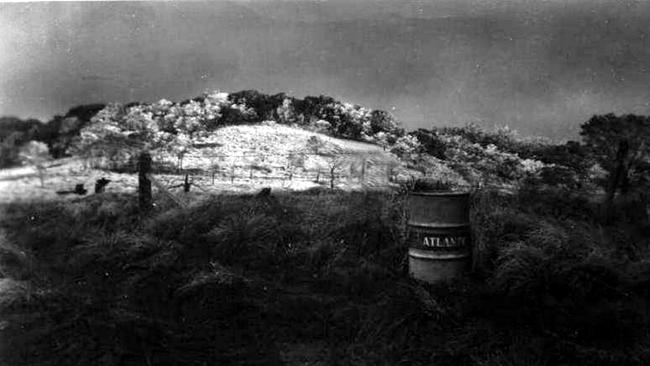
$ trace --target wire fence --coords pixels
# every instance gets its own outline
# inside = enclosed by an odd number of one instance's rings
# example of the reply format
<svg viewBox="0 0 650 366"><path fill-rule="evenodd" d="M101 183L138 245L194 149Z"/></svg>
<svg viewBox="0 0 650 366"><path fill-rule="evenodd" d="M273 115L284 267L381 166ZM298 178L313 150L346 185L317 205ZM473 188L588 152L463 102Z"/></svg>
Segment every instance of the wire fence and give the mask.
<svg viewBox="0 0 650 366"><path fill-rule="evenodd" d="M165 197L181 206L201 197L202 193L211 194L251 193L267 187L276 190L299 191L319 187L327 189L335 188L347 190L382 190L404 181L396 179L397 174L404 171L404 166L387 158L391 155L342 152L338 153L225 154L201 155L196 154L182 157L162 154L153 154L151 167L146 173L159 197ZM97 156L93 157L76 157L46 165L42 181L32 183L32 179L38 176L35 168L25 169L6 177L0 176L0 180L18 181L28 178L30 187L33 183L39 186L37 194L70 197L95 193L110 192L139 192L141 187L138 157L126 156L111 158ZM24 188L17 183L12 192L17 192ZM186 195L183 191L197 193Z"/></svg>
<svg viewBox="0 0 650 366"><path fill-rule="evenodd" d="M174 156L170 154L154 154L151 171L152 174L183 177L187 174L193 180L204 185L219 182L282 181L310 182L332 186L344 183L351 183L376 186L387 185L395 181L400 169L399 161L391 159L389 154L360 152L301 152L299 153L248 153L226 154L191 154ZM120 173L136 173L138 169L137 160L132 157L128 159L87 159L86 163L88 167L104 169Z"/></svg>

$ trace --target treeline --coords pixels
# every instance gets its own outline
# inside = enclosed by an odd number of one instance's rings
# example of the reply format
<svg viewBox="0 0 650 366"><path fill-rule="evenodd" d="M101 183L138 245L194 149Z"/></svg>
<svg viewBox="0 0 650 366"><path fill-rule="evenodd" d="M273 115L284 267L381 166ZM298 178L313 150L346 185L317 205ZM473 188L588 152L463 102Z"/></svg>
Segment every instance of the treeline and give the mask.
<svg viewBox="0 0 650 366"><path fill-rule="evenodd" d="M432 157L462 175L469 182L494 179L499 183L525 180L530 183L565 186L569 188L581 188L586 184L595 183L605 188L608 194L635 192L648 187L650 158L650 117L633 115L596 115L581 126L582 141L572 141L562 144L553 144L543 140L522 138L506 128L490 132L473 125L462 127L443 127L406 132L390 113L336 100L327 96L308 96L303 99L288 96L283 93L268 95L255 90L246 90L233 93L214 92L179 102L164 100L152 103L96 104L77 106L45 123L32 119L24 121L10 117L0 119L0 168L18 164L18 148L31 140L45 142L52 157L58 158L73 154L91 156L102 155L111 159L123 160L129 158L129 147L141 148L145 145L172 151L180 158L197 137L227 125L252 124L270 121L320 132L334 137L362 141L379 145L414 164L413 155Z"/></svg>
<svg viewBox="0 0 650 366"><path fill-rule="evenodd" d="M16 117L0 117L0 169L20 164L19 153L21 147L31 141L37 141L45 143L51 156L56 159L66 156L66 152L74 138L78 136L81 129L89 123L92 117L106 106L103 104L82 105L72 108L63 115L57 115L47 122L34 119L23 120Z"/></svg>
<svg viewBox="0 0 650 366"><path fill-rule="evenodd" d="M382 132L389 134L387 138L389 143L394 143L395 139L404 135L405 131L389 112L381 110L373 110L354 104L342 102L328 96L308 96L303 99L288 96L284 93L268 95L255 90L246 90L227 94L227 103L223 103L219 117L208 122L208 129L229 125L243 123L256 123L271 120L284 124L296 124L300 126L314 126L319 121L326 121L330 125L323 128L329 133L336 137L357 140L368 140L372 135ZM179 103L181 107L194 103L205 106L207 99L219 95L219 93L204 96Z"/></svg>
<svg viewBox="0 0 650 366"><path fill-rule="evenodd" d="M267 121L274 121L278 123L316 129L335 137L362 141L394 144L398 138L404 136L406 132L389 112L381 110L374 110L354 104L342 102L328 96L308 96L303 99L288 96L284 93L270 95L254 90L245 90L234 93L213 92L177 103L165 100L152 103L130 103L122 106L113 117L125 121L135 112L151 113L151 118L157 122L163 131L175 134L214 130L220 127L239 124L252 124Z"/></svg>
<svg viewBox="0 0 650 366"><path fill-rule="evenodd" d="M79 143L81 131L93 122L114 124L122 130L131 132L139 127L156 125L155 129L174 135L184 134L193 137L198 133L207 133L223 126L242 124L251 124L269 121L315 130L335 137L375 143L386 147L400 144L400 138L407 138L406 144L413 141L390 113L382 110L373 110L349 103L344 103L327 96L308 96L303 99L288 96L283 93L268 95L255 90L246 90L233 93L207 93L199 97L178 102L163 100L154 103L100 104L81 105L73 108L63 115L58 115L45 123L34 119L22 120L12 117L3 118L0 125L2 146L0 168L19 164L18 153L20 146L31 140L45 142L53 158L60 158L74 154L72 146ZM100 111L104 113L101 118L96 118ZM406 150L403 146L398 151Z"/></svg>
<svg viewBox="0 0 650 366"><path fill-rule="evenodd" d="M487 132L473 125L457 128L434 128L429 130L421 129L410 133L421 143L421 151L448 163L453 169L471 175L472 171L526 184L530 187L542 185L575 189L601 187L606 193L605 211L610 214L614 196L619 193L624 197L646 203L650 189L650 116L605 114L594 116L580 126L581 141L571 141L561 144L553 144L540 139L522 138L512 131L505 129Z"/></svg>
<svg viewBox="0 0 650 366"><path fill-rule="evenodd" d="M207 93L201 97L176 103L164 99L153 103L109 104L95 115L89 124L83 127L66 152L82 157L96 166L107 167L116 167L125 162L131 161L143 149L176 156L181 167L184 155L202 138L206 137L215 130L224 126L242 124L255 124L269 121L326 134L338 138L356 140L379 145L403 158L420 148L416 138L406 133L389 113L379 110L373 110L349 103L342 103L330 97L323 96L300 99L288 97L284 94L268 95L252 90L248 90L230 94L219 92Z"/></svg>
<svg viewBox="0 0 650 366"><path fill-rule="evenodd" d="M493 131L487 131L473 124L462 127L443 127L428 129L421 129L411 132L421 144L421 151L444 161L452 161L457 165L464 165L466 169L474 165L480 171L492 174L497 178L508 180L515 180L525 178L540 178L544 183L577 188L594 173L593 169L596 162L592 153L582 142L571 141L561 144L554 144L542 138L523 138L507 128L499 128ZM536 174L526 176L527 170ZM494 170L487 169L490 164L494 166Z"/></svg>

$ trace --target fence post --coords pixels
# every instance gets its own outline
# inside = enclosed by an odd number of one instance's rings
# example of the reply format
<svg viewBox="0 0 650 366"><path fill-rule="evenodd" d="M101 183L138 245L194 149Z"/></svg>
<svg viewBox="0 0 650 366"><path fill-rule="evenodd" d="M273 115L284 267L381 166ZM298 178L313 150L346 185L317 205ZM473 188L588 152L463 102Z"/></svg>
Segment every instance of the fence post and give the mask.
<svg viewBox="0 0 650 366"><path fill-rule="evenodd" d="M147 211L151 209L152 205L152 193L151 182L147 176L151 168L152 159L150 154L145 151L140 154L138 163L139 183L138 187L139 199L139 206L142 211Z"/></svg>
<svg viewBox="0 0 650 366"><path fill-rule="evenodd" d="M186 193L190 192L190 185L188 174L185 174L184 182L183 184L184 192Z"/></svg>

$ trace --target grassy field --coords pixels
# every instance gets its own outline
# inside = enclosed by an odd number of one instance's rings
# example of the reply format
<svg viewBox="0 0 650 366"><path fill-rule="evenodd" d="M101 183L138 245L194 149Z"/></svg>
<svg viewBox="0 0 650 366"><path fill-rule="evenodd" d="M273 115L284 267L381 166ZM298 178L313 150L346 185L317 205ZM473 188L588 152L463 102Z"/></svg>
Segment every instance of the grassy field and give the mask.
<svg viewBox="0 0 650 366"><path fill-rule="evenodd" d="M162 201L147 216L139 212L135 195L115 192L64 201L22 201L3 204L0 238L0 337L0 363L10 365L541 365L650 365L649 326L650 269L647 226L624 220L605 225L597 221L596 206L583 196L566 192L529 190L506 196L487 190L472 193L473 270L455 283L433 286L415 282L407 277L404 204L404 193L390 191L373 193L315 190L277 194L263 198L250 195L213 195L182 209Z"/></svg>

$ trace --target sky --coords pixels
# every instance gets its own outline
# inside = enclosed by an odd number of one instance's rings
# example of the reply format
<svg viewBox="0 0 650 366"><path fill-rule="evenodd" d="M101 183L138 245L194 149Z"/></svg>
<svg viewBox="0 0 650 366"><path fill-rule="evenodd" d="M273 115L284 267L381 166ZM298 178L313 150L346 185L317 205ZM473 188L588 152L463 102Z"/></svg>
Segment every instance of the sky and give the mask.
<svg viewBox="0 0 650 366"><path fill-rule="evenodd" d="M253 88L268 93L284 92L297 98L322 94L371 108L389 110L407 129L462 125L472 122L484 127L507 126L523 135L545 136L557 140L578 139L579 126L595 114L616 113L650 114L650 2L617 0L530 1L482 0L425 1L421 0L325 0L303 1L242 0L203 2L50 2L0 3L0 114L47 120L79 104L187 99L215 90L230 92Z"/></svg>

